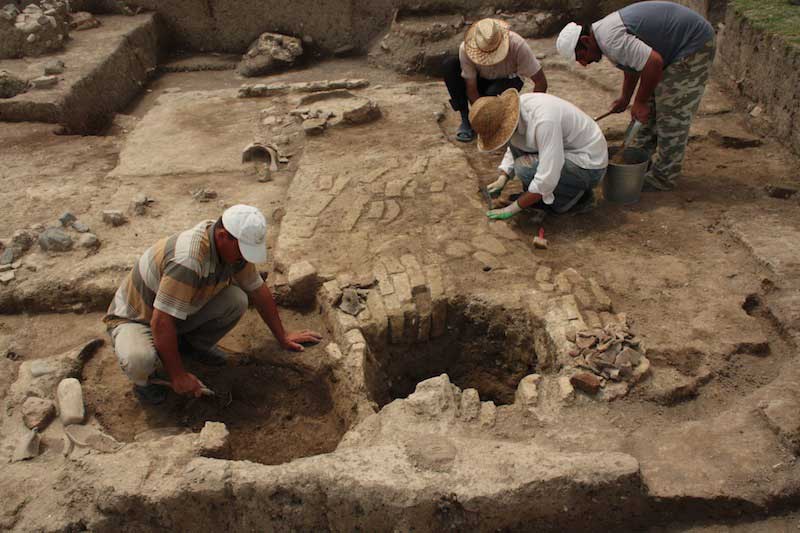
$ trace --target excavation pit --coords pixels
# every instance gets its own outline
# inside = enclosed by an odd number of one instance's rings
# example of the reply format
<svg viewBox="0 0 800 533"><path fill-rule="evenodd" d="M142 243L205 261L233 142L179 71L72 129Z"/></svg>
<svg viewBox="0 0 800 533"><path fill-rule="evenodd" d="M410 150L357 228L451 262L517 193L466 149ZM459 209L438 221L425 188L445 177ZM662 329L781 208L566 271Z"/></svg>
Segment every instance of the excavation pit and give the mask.
<svg viewBox="0 0 800 533"><path fill-rule="evenodd" d="M84 390L88 410L93 413L108 433L123 442L135 441L137 436L158 428L171 428L198 433L206 422L223 422L229 432L230 458L268 464L281 464L300 458L333 451L348 427L337 413L335 395L330 384L330 370L320 363L324 352L322 346L310 346L301 354L286 354L271 338L265 340L264 325L249 312L237 328L220 343L223 347L238 352L233 354L225 367L208 367L189 361L185 366L217 394L214 398L188 399L171 393L163 404L154 406L144 405L137 401L127 380L119 369L112 350L108 349L88 363L84 371ZM307 321L304 316L283 310L284 316L300 325L320 330L320 324ZM247 347L248 338L259 338L258 344L252 348Z"/></svg>
<svg viewBox="0 0 800 533"><path fill-rule="evenodd" d="M375 363L375 384L371 387L373 399L381 406L392 400L406 397L413 392L418 382L446 373L453 384L462 389L477 389L481 400L492 401L497 405L513 404L517 386L522 377L536 372L537 360L534 344L535 327L525 311L507 309L478 300L456 298L447 302L447 320L444 334L427 342L399 345L372 346Z"/></svg>

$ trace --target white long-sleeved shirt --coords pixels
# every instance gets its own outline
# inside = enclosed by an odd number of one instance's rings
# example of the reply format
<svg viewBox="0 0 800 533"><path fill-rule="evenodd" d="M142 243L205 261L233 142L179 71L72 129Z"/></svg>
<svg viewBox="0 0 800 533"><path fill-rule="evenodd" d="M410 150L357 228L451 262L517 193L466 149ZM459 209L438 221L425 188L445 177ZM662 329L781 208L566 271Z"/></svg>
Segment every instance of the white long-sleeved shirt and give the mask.
<svg viewBox="0 0 800 533"><path fill-rule="evenodd" d="M553 192L558 184L565 160L569 160L576 165L586 169L602 169L608 166L608 150L605 138L600 128L594 120L573 104L550 94L540 93L531 93L520 96L520 115L517 127L509 143L525 153L538 153L539 162L536 174L527 191L540 194L545 204L551 204L554 200ZM499 169L511 176L514 166L514 159L510 147L506 152Z"/></svg>

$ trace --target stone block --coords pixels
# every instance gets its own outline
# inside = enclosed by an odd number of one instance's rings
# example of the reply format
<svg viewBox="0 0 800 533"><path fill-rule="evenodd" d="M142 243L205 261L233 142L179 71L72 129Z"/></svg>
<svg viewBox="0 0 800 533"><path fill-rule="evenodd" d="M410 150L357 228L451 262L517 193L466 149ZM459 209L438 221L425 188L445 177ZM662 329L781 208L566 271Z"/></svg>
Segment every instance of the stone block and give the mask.
<svg viewBox="0 0 800 533"><path fill-rule="evenodd" d="M389 327L389 337L392 344L399 344L403 343L405 319L403 308L395 294L384 297L384 305L387 315Z"/></svg>
<svg viewBox="0 0 800 533"><path fill-rule="evenodd" d="M474 253L473 256L474 259L481 264L484 269L493 270L501 266L501 262L494 256L486 251L481 250Z"/></svg>
<svg viewBox="0 0 800 533"><path fill-rule="evenodd" d="M351 109L345 111L342 118L345 123L354 125L372 122L381 117L381 111L379 105L375 102L371 100L366 100L363 104Z"/></svg>
<svg viewBox="0 0 800 533"><path fill-rule="evenodd" d="M454 387L445 373L439 376L427 379L417 384L415 390L407 399L408 404L417 415L431 417L435 417L445 412L449 411L454 414L460 406L460 400L455 393Z"/></svg>
<svg viewBox="0 0 800 533"><path fill-rule="evenodd" d="M80 221L74 221L71 225L74 230L79 233L86 233L90 231L90 227Z"/></svg>
<svg viewBox="0 0 800 533"><path fill-rule="evenodd" d="M342 352L338 344L332 342L327 345L325 349L328 356L331 360L335 362L339 362L342 360L343 356Z"/></svg>
<svg viewBox="0 0 800 533"><path fill-rule="evenodd" d="M429 293L431 298L431 323L430 338L437 338L443 335L446 331L447 309L447 302L445 295L443 280L441 269L438 265L427 265L424 269L429 289Z"/></svg>
<svg viewBox="0 0 800 533"><path fill-rule="evenodd" d="M426 291L427 290L426 281L421 267L415 256L410 254L404 254L400 259L406 270L411 288L412 295L416 295Z"/></svg>
<svg viewBox="0 0 800 533"><path fill-rule="evenodd" d="M11 265L20 253L15 247L11 246L4 249L0 256L0 265Z"/></svg>
<svg viewBox="0 0 800 533"><path fill-rule="evenodd" d="M515 396L515 403L518 407L527 410L537 406L538 402L538 384L541 380L541 376L537 374L532 374L527 376L526 376L519 382Z"/></svg>
<svg viewBox="0 0 800 533"><path fill-rule="evenodd" d="M26 399L21 408L23 420L26 426L30 429L36 429L41 432L49 423L55 415L55 406L51 400L34 397L30 397Z"/></svg>
<svg viewBox="0 0 800 533"><path fill-rule="evenodd" d="M14 280L16 276L15 272L13 270L0 273L0 284L6 285L7 284Z"/></svg>
<svg viewBox="0 0 800 533"><path fill-rule="evenodd" d="M224 423L218 422L206 422L203 428L196 438L195 444L197 451L201 456L215 458L227 458L230 456L229 433Z"/></svg>
<svg viewBox="0 0 800 533"><path fill-rule="evenodd" d="M344 338L344 346L345 350L349 351L352 346L357 344L361 344L366 345L366 340L361 330L356 328L357 329L352 329L346 332Z"/></svg>
<svg viewBox="0 0 800 533"><path fill-rule="evenodd" d="M566 376L560 376L558 379L559 394L559 398L563 403L568 404L572 403L575 398L575 393L573 385L571 383L570 377Z"/></svg>
<svg viewBox="0 0 800 533"><path fill-rule="evenodd" d="M417 342L424 342L429 340L431 333L432 311L432 301L428 292L423 292L414 296L417 320L418 320L418 327Z"/></svg>
<svg viewBox="0 0 800 533"><path fill-rule="evenodd" d="M401 304L411 303L413 295L408 274L401 272L403 273L392 274L391 279L395 292L398 299Z"/></svg>
<svg viewBox="0 0 800 533"><path fill-rule="evenodd" d="M44 67L44 75L55 75L63 73L65 69L65 65L63 61L59 59L55 59L47 62Z"/></svg>
<svg viewBox="0 0 800 533"><path fill-rule="evenodd" d="M291 299L299 305L307 305L314 301L316 291L318 284L318 278L316 268L307 261L302 261L291 265L287 276L290 289Z"/></svg>
<svg viewBox="0 0 800 533"><path fill-rule="evenodd" d="M302 41L297 38L279 34L266 32L260 35L250 46L237 67L237 71L241 76L250 77L261 76L291 67L294 63L303 53Z"/></svg>
<svg viewBox="0 0 800 533"><path fill-rule="evenodd" d="M475 248L496 256L504 255L508 252L501 241L490 235L483 234L485 235L479 235L472 239L472 244Z"/></svg>
<svg viewBox="0 0 800 533"><path fill-rule="evenodd" d="M340 300L342 295L342 291L337 280L331 280L324 283L321 288L318 294L319 303L330 308L336 306Z"/></svg>
<svg viewBox="0 0 800 533"><path fill-rule="evenodd" d="M575 388L591 395L595 395L601 388L601 381L595 374L588 372L584 372L573 375L570 379L570 384Z"/></svg>
<svg viewBox="0 0 800 533"><path fill-rule="evenodd" d="M364 327L364 332L370 342L379 345L383 345L387 343L389 327L388 316L384 304L383 299L377 291L371 290L367 297L367 307L371 316L371 321Z"/></svg>
<svg viewBox="0 0 800 533"><path fill-rule="evenodd" d="M394 293L395 290L386 267L382 261L377 261L373 269L373 273L378 283L378 290L382 296L387 296Z"/></svg>
<svg viewBox="0 0 800 533"><path fill-rule="evenodd" d="M72 248L73 244L72 238L60 228L49 228L40 234L38 242L42 250L53 252L64 252L69 250Z"/></svg>
<svg viewBox="0 0 800 533"><path fill-rule="evenodd" d="M77 424L83 423L85 416L85 410L82 393L82 388L80 382L74 378L66 378L61 381L57 387L57 398L59 414L61 420L64 425Z"/></svg>
<svg viewBox="0 0 800 533"><path fill-rule="evenodd" d="M460 406L460 411L462 420L469 422L477 420L481 411L481 404L478 391L475 389L470 388L462 391Z"/></svg>
<svg viewBox="0 0 800 533"><path fill-rule="evenodd" d="M597 281L593 279L590 279L590 288L596 302L596 309L599 311L611 312L613 308L611 300L604 289L602 289Z"/></svg>
<svg viewBox="0 0 800 533"><path fill-rule="evenodd" d="M89 233L83 233L78 239L77 243L80 248L89 249L95 249L100 246L100 242L96 235Z"/></svg>
<svg viewBox="0 0 800 533"><path fill-rule="evenodd" d="M479 415L479 419L480 425L486 428L490 428L495 426L496 420L496 412L497 410L495 404L491 401L481 402L481 407Z"/></svg>

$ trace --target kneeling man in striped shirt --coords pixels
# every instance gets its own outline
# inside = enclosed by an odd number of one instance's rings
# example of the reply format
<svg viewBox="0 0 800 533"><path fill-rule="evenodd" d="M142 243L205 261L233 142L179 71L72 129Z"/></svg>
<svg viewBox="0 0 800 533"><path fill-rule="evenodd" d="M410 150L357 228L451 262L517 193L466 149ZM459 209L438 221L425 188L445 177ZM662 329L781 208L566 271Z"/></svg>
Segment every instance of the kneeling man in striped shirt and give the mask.
<svg viewBox="0 0 800 533"><path fill-rule="evenodd" d="M133 384L137 397L146 403L159 404L166 398L167 388L149 382L160 366L166 371L172 389L179 394L197 397L202 394L203 384L183 367L182 356L192 357L210 365L225 365L226 353L216 345L237 323L247 309L249 296L263 320L285 350L303 351L302 343L317 343L322 335L308 330L291 333L284 331L273 296L254 265L266 261L266 220L258 208L237 204L225 211L220 219L203 221L192 228L159 241L144 253L118 289L104 319L108 327L120 365Z"/></svg>

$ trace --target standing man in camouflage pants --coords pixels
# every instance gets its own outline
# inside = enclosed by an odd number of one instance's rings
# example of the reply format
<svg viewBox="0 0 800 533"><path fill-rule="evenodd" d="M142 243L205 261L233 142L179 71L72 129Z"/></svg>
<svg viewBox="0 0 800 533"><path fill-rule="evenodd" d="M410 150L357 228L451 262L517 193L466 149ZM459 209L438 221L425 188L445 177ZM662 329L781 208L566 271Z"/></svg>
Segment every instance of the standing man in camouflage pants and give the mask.
<svg viewBox="0 0 800 533"><path fill-rule="evenodd" d="M587 27L571 23L564 28L558 38L557 47L560 54L585 66L599 61L604 55L625 73L621 95L612 105L612 112L623 112L628 106L638 85L631 112L632 117L644 125L632 146L646 150L653 157L645 178L645 190L672 190L681 171L691 122L700 104L715 56L715 34L709 22L693 11L675 3L663 1L644 1L626 7Z"/></svg>

